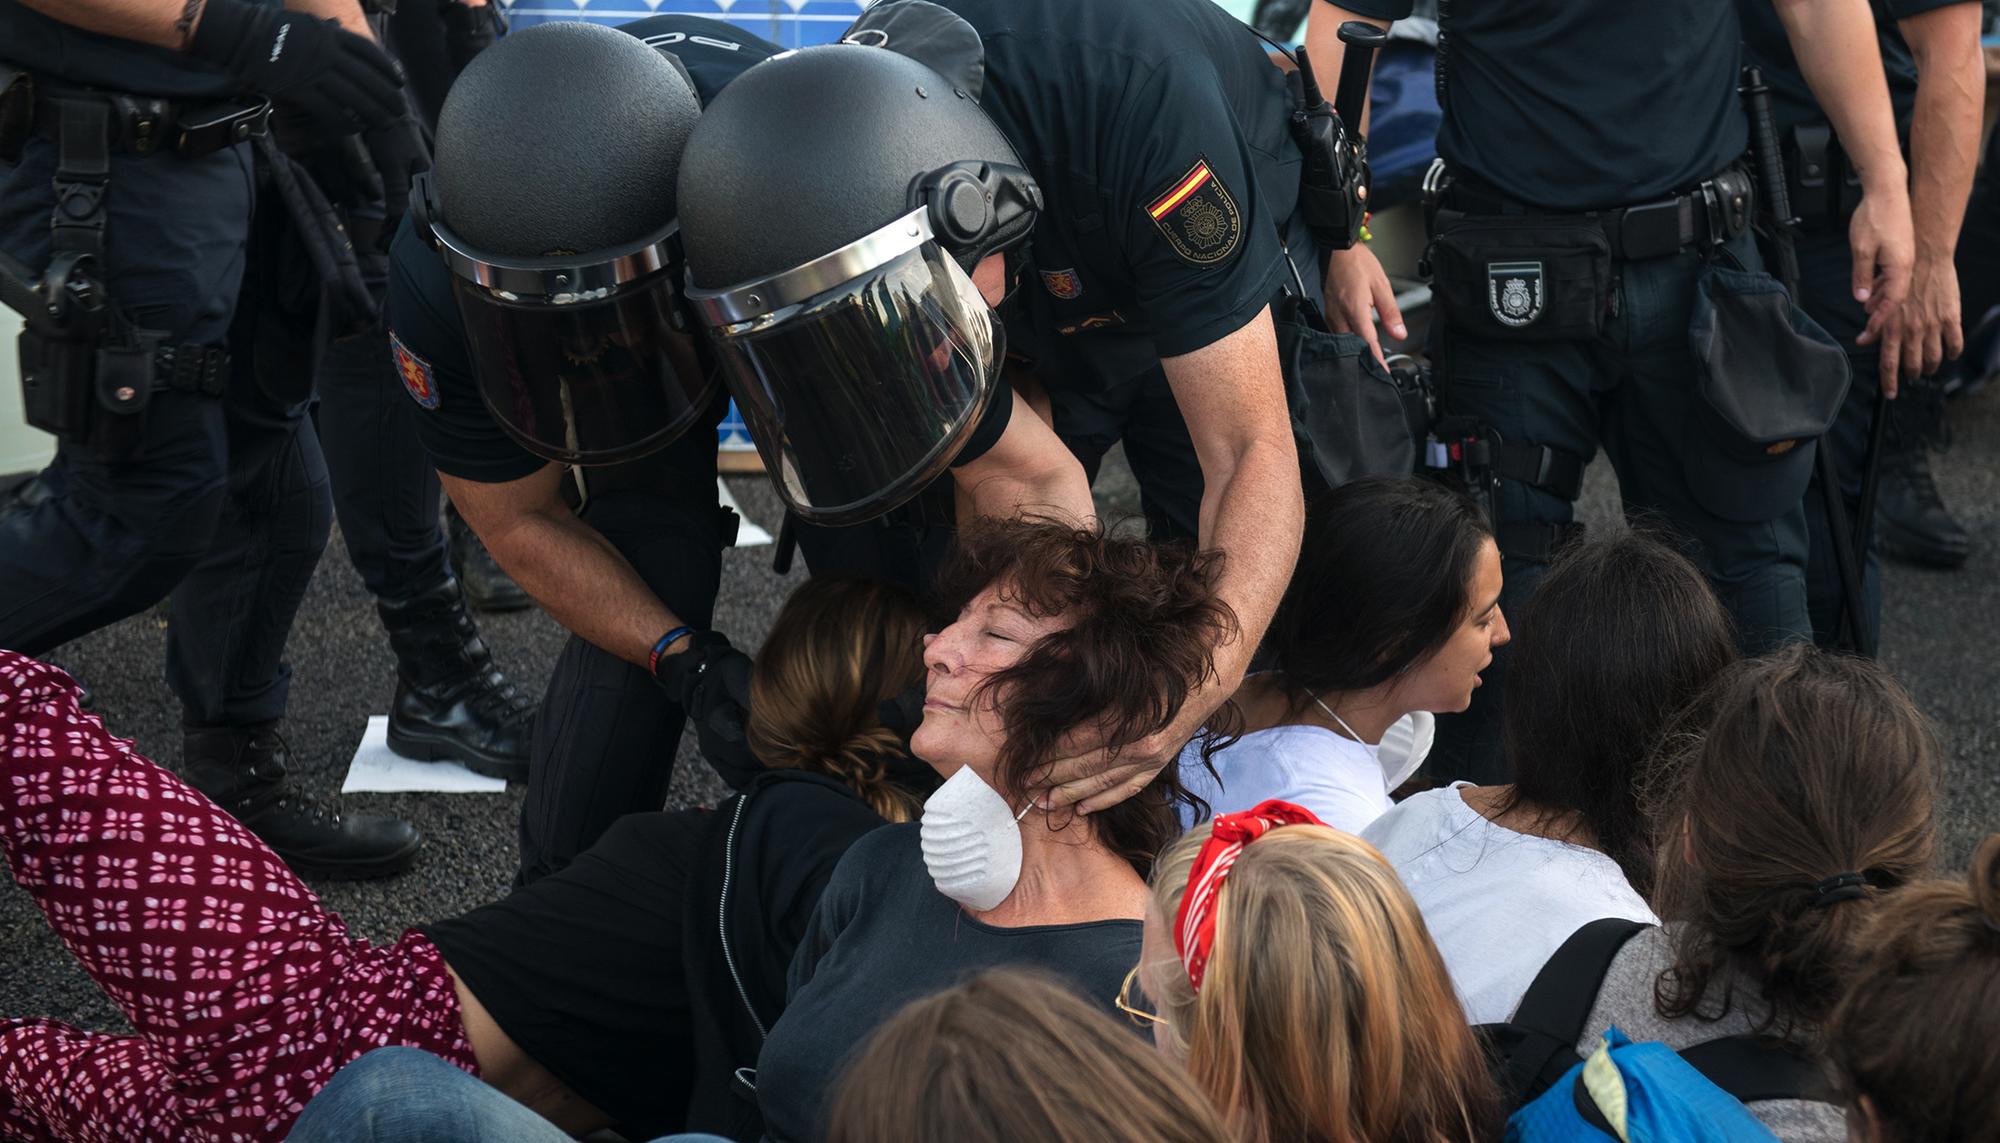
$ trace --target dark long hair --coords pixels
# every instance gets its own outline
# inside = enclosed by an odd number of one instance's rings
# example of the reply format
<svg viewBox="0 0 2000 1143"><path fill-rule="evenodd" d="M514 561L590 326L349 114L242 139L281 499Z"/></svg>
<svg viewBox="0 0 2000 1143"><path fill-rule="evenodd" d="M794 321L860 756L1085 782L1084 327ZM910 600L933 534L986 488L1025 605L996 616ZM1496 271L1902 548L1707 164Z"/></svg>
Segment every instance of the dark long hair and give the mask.
<svg viewBox="0 0 2000 1143"><path fill-rule="evenodd" d="M1574 545L1558 559L1516 619L1503 716L1504 752L1516 775L1507 808L1524 807L1550 820L1571 812L1581 818L1599 848L1617 862L1636 890L1646 895L1652 880L1652 840L1637 797L1646 761L1671 717L1737 656L1730 620L1701 573L1680 553L1646 534L1630 533Z"/></svg>
<svg viewBox="0 0 2000 1143"><path fill-rule="evenodd" d="M1675 962L1656 985L1656 1005L1663 1016L1715 1018L1733 1005L1721 971L1730 967L1755 984L1769 1008L1765 1028L1786 1035L1815 1033L1837 996L1841 961L1884 891L1926 874L1934 858L1939 760L1929 723L1886 671L1869 661L1834 655L1800 643L1726 671L1688 716L1696 724L1668 738L1648 805L1659 836L1685 842L1662 845L1656 911L1672 924ZM1860 873L1862 884L1823 894L1828 879Z"/></svg>
<svg viewBox="0 0 2000 1143"><path fill-rule="evenodd" d="M1298 566L1267 638L1297 714L1318 693L1369 689L1431 656L1446 643L1474 606L1469 592L1480 554L1493 533L1472 500L1435 482L1414 477L1364 477L1344 483L1309 506Z"/></svg>
<svg viewBox="0 0 2000 1143"><path fill-rule="evenodd" d="M1010 600L1038 617L1069 617L1071 626L1040 639L1017 664L986 679L1007 735L996 767L996 785L1012 797L1027 794L1045 779L1049 766L1074 746L1070 736L1100 741L1116 752L1170 726L1192 694L1215 676L1214 649L1239 631L1233 612L1214 591L1221 555L1033 517L1005 521L981 520L961 530L953 557L940 578L940 596L957 608L990 585L1002 584ZM1178 767L1170 763L1138 795L1089 817L1102 841L1146 876L1154 857L1178 834L1177 807L1199 804L1179 782ZM1233 707L1210 723L1231 724Z"/></svg>

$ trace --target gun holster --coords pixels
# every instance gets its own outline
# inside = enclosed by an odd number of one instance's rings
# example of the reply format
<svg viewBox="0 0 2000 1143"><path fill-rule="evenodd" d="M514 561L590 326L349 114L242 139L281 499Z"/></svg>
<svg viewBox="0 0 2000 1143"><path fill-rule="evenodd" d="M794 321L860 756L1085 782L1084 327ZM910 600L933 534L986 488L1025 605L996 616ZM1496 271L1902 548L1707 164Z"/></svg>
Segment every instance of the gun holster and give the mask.
<svg viewBox="0 0 2000 1143"><path fill-rule="evenodd" d="M86 446L105 460L132 460L140 454L146 408L168 362L174 387L221 394L226 354L196 346L162 347L163 334L136 327L119 312L103 278L104 243L114 113L125 114L117 99L64 99L51 123L46 109L37 109L32 75L0 73L0 131L25 120L29 131L51 131L57 144L49 267L38 276L0 255L0 290L25 319L18 346L25 421L69 443Z"/></svg>

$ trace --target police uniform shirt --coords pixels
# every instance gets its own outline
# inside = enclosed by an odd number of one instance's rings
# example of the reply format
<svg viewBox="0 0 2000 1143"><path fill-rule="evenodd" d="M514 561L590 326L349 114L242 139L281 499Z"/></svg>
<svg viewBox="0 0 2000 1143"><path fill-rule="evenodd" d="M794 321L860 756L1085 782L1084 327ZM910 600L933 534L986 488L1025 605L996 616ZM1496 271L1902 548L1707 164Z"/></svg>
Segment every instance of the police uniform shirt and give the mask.
<svg viewBox="0 0 2000 1143"><path fill-rule="evenodd" d="M1748 129L1737 93L1741 34L1733 0L1441 0L1439 65L1444 104L1437 151L1450 164L1520 202L1561 210L1606 208L1652 201L1692 187L1737 160L1747 148Z"/></svg>
<svg viewBox="0 0 2000 1143"><path fill-rule="evenodd" d="M15 0L0 0L0 57L62 80L139 94L169 97L212 98L233 94L238 85L225 71L170 49L85 31L23 6ZM279 0L249 0L254 4L279 6Z"/></svg>
<svg viewBox="0 0 2000 1143"><path fill-rule="evenodd" d="M1287 277L1278 234L1297 198L1300 158L1286 127L1290 106L1283 77L1252 33L1209 0L941 0L974 27L985 44L985 76L981 102L1039 183L1046 202L1028 243L1029 268L1008 315L1013 344L1027 343L1044 383L1097 387L1140 376L1162 357L1191 353L1242 327L1272 300ZM1312 274L1317 258L1301 251L1302 273Z"/></svg>
<svg viewBox="0 0 2000 1143"><path fill-rule="evenodd" d="M1770 90L1773 115L1782 142L1795 126L1826 122L1826 117L1805 81L1772 0L1737 0L1747 61L1760 65ZM1968 0L1869 0L1898 128L1906 132L1915 104L1918 74L1913 56L1897 25L1897 21Z"/></svg>
<svg viewBox="0 0 2000 1143"><path fill-rule="evenodd" d="M452 274L406 218L392 243L388 316L394 367L406 391L422 410L419 433L434 466L445 475L488 484L523 479L549 462L525 450L500 427L487 408L472 373L463 324L453 296ZM704 105L731 80L755 63L779 52L776 45L722 22L670 14L621 25L621 29L674 56L691 79Z"/></svg>

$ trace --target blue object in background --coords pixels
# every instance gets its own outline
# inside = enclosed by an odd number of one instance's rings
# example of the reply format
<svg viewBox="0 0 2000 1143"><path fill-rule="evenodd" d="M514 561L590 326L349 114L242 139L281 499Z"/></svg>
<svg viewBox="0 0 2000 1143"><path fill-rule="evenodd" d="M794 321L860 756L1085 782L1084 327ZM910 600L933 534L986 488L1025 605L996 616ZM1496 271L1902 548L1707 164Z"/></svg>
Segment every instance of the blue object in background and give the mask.
<svg viewBox="0 0 2000 1143"><path fill-rule="evenodd" d="M656 15L687 14L727 21L788 49L832 42L843 29L859 16L865 5L861 0L501 0L511 25L518 28L558 20L580 20L614 25Z"/></svg>

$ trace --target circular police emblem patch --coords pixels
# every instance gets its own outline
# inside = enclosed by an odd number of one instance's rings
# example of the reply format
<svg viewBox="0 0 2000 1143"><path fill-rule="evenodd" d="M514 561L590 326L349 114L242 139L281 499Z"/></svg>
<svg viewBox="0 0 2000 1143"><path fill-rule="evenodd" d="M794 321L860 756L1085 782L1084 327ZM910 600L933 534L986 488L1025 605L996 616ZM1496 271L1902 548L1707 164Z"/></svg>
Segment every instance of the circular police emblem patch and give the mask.
<svg viewBox="0 0 2000 1143"><path fill-rule="evenodd" d="M1210 249L1228 238L1228 222L1222 211L1212 203L1196 197L1181 208L1181 221L1190 242L1199 249Z"/></svg>
<svg viewBox="0 0 2000 1143"><path fill-rule="evenodd" d="M1541 316L1544 308L1543 264L1538 262L1494 262L1487 265L1489 310L1496 320L1509 327L1523 327L1531 324Z"/></svg>

